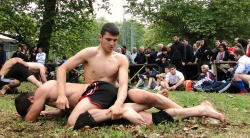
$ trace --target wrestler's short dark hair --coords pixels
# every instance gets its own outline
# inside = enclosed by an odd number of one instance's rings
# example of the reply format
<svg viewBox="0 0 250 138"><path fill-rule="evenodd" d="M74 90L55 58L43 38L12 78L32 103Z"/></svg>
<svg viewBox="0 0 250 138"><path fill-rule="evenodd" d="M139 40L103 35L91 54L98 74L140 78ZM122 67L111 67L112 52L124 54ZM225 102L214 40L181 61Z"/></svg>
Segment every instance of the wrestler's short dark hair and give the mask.
<svg viewBox="0 0 250 138"><path fill-rule="evenodd" d="M105 24L104 24L101 30L101 35L103 35L107 32L114 36L120 35L119 34L119 28L113 23L107 23Z"/></svg>
<svg viewBox="0 0 250 138"><path fill-rule="evenodd" d="M28 111L28 109L32 104L30 100L29 101L29 97L34 95L35 94L30 92L28 93L22 93L18 95L15 99L15 106L18 113L20 115L23 117L25 117Z"/></svg>

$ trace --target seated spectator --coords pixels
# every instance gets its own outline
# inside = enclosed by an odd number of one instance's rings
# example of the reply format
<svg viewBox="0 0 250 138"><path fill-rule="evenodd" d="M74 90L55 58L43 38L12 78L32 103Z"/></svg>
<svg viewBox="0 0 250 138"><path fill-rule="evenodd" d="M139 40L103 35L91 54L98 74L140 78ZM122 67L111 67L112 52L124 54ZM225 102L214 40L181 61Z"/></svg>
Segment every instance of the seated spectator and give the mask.
<svg viewBox="0 0 250 138"><path fill-rule="evenodd" d="M243 50L235 50L234 54L236 55L234 57L237 62L238 60L238 64L237 67L235 71L234 78L237 84L240 89L239 95L240 94L247 94L248 92L245 87L244 83L249 85L248 87L250 88L250 58L246 56Z"/></svg>
<svg viewBox="0 0 250 138"><path fill-rule="evenodd" d="M156 90L158 91L162 89L163 86L164 88L164 82L166 75L169 71L168 65L167 67L166 65L164 71L165 69L165 73L157 74L156 77L157 78L156 87L153 89Z"/></svg>
<svg viewBox="0 0 250 138"><path fill-rule="evenodd" d="M198 91L204 92L204 89L203 88L210 85L215 82L215 75L209 70L209 66L205 64L201 66L202 73L199 76L197 81L194 81L193 86L194 89Z"/></svg>
<svg viewBox="0 0 250 138"><path fill-rule="evenodd" d="M140 84L144 81L144 82L146 85L146 87L144 87L144 90L147 90L155 88L156 84L155 78L156 80L157 71L153 70L153 67L151 66L146 66L145 69L146 72L142 74L140 74L138 75L139 79L139 80L135 86L134 87L134 88L138 88Z"/></svg>
<svg viewBox="0 0 250 138"><path fill-rule="evenodd" d="M163 47L162 49L162 53L157 56L156 61L157 64L161 74L162 72L163 74L163 71L164 67L169 65L170 58L168 57L167 52L167 48Z"/></svg>
<svg viewBox="0 0 250 138"><path fill-rule="evenodd" d="M168 90L176 90L181 91L185 90L184 81L185 81L184 76L180 71L176 70L176 69L175 65L170 65L169 68L170 72L168 72L165 78L164 84L164 88Z"/></svg>

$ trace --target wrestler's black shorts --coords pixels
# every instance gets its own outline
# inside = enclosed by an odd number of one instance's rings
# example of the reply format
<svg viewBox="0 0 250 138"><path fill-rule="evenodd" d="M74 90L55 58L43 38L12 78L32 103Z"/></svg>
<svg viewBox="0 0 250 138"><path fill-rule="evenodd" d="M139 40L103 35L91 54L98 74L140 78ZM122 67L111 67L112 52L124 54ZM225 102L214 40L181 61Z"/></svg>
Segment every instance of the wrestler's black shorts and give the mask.
<svg viewBox="0 0 250 138"><path fill-rule="evenodd" d="M7 74L6 76L5 74L5 78L12 78L16 79L20 81L27 81L27 78L32 75L30 71L29 72L28 68L23 65L19 63L18 63L14 65Z"/></svg>
<svg viewBox="0 0 250 138"><path fill-rule="evenodd" d="M1 75L0 76L0 86L1 86L12 83L12 81L13 83L15 79L13 78L5 78L5 76Z"/></svg>
<svg viewBox="0 0 250 138"><path fill-rule="evenodd" d="M87 97L91 102L92 103L96 105L102 109L107 109L111 106L113 105L117 98L117 88L113 85L107 82L101 81L97 81L92 83L87 87L87 88L85 92L83 93L81 99L80 97L79 101Z"/></svg>

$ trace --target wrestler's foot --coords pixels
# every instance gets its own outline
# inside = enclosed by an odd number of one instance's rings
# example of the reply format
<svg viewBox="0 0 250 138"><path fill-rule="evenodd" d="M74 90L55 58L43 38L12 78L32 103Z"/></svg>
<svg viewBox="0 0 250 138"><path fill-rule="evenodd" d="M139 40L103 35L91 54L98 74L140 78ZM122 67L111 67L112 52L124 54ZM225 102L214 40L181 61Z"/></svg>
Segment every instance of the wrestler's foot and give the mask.
<svg viewBox="0 0 250 138"><path fill-rule="evenodd" d="M200 111L202 111L202 115L205 116L211 117L219 120L223 123L225 122L225 116L217 111L216 111L212 105L209 101L205 101L203 102L198 106L200 106L202 110Z"/></svg>
<svg viewBox="0 0 250 138"><path fill-rule="evenodd" d="M6 92L10 87L8 85L4 85L2 88L2 90L0 90L0 95L4 95Z"/></svg>
<svg viewBox="0 0 250 138"><path fill-rule="evenodd" d="M160 94L166 97L168 97L168 90L167 89L163 89L159 91L158 90L158 94Z"/></svg>
<svg viewBox="0 0 250 138"><path fill-rule="evenodd" d="M134 110L133 110L131 106L127 105L125 106L124 107L124 112L122 117L125 119L126 119L133 123L137 125L145 125L146 123L140 115Z"/></svg>

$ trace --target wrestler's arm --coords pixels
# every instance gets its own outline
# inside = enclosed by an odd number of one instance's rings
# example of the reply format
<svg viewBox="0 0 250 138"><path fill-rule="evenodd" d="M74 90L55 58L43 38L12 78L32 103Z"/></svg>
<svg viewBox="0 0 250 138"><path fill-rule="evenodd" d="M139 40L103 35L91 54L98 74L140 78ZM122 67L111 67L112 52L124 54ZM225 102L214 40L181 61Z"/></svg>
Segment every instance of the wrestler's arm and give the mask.
<svg viewBox="0 0 250 138"><path fill-rule="evenodd" d="M129 66L128 61L125 56L123 57L122 55L120 63L122 63L119 68L118 77L119 75L119 87L116 101L115 101L114 105L109 108L109 112L113 113L112 114L112 119L117 119L121 117L123 112L122 107L125 100L127 96L128 80L128 68Z"/></svg>
<svg viewBox="0 0 250 138"><path fill-rule="evenodd" d="M67 113L69 112L58 109L55 109L53 110L45 111L41 111L41 115L50 116L65 116L69 114Z"/></svg>
<svg viewBox="0 0 250 138"><path fill-rule="evenodd" d="M42 67L40 67L40 72L39 70L41 78L41 79L43 83L47 82L46 75L46 69L42 64Z"/></svg>
<svg viewBox="0 0 250 138"><path fill-rule="evenodd" d="M28 112L25 117L25 120L28 121L36 121L41 112L44 108L46 99L46 94L41 92L37 92L36 94L35 92L34 98L34 102L31 106Z"/></svg>
<svg viewBox="0 0 250 138"><path fill-rule="evenodd" d="M79 65L85 62L85 59L90 55L90 51L88 48L82 50L72 57L68 59L65 63L60 66L57 71L57 81L58 93L58 97L56 103L56 104L59 109L62 109L69 108L69 103L65 93L66 77L66 73L71 70L78 66Z"/></svg>

